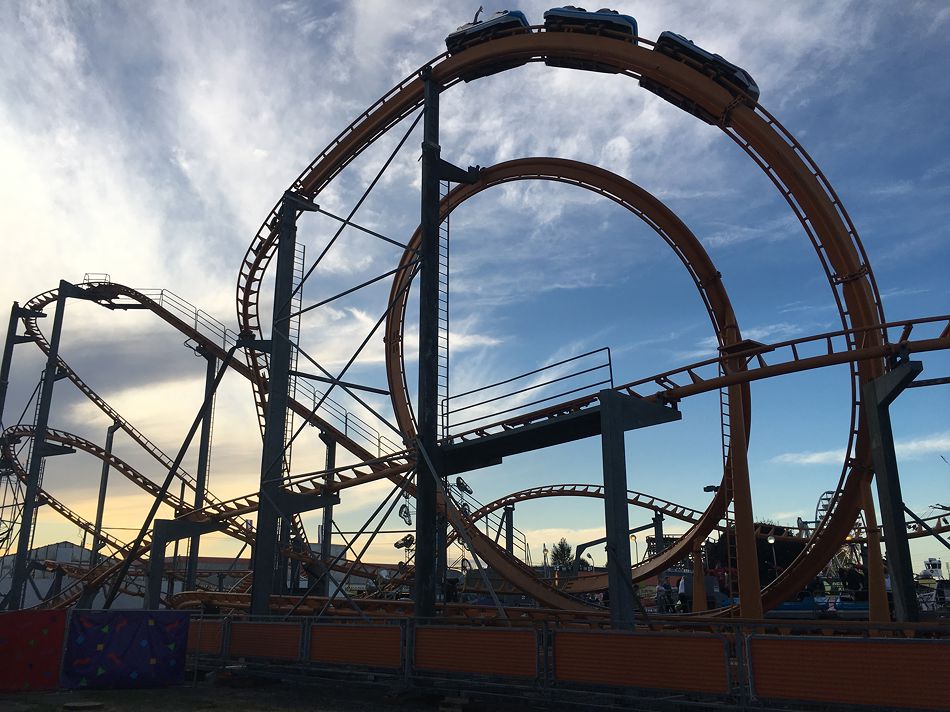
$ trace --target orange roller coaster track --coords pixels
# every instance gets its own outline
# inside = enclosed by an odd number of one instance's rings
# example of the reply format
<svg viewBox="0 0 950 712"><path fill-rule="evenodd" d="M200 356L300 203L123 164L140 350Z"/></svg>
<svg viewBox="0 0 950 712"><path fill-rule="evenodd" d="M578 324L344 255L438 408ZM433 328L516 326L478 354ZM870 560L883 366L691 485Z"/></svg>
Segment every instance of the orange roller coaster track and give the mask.
<svg viewBox="0 0 950 712"><path fill-rule="evenodd" d="M763 107L736 101L734 96L711 78L639 41L639 45L616 37L529 29L478 44L451 56L440 55L424 67L444 90L467 78L530 62L586 59L634 79L646 79L688 99L710 116L720 117L719 126L764 171L797 216L817 255L839 312L841 330L772 345L743 342L721 278L699 241L665 205L625 178L586 164L552 158L526 158L483 169L479 182L454 188L441 203L442 217L482 190L515 180L549 180L573 184L598 193L634 211L669 244L689 272L707 308L721 351L720 356L617 387L624 394L669 402L724 388L740 417L728 425L734 433L748 435L751 415L750 381L836 364L849 364L852 390L851 423L840 480L827 515L816 527L800 557L763 590L762 606L768 610L797 592L822 568L849 534L862 508L867 506L872 473L869 439L860 414L859 387L885 373L889 356L950 348L950 320L946 315L887 324L871 267L853 224L829 182L795 138ZM109 281L82 284L104 308L145 307L220 359L234 344L238 333L246 339L262 339L258 300L265 274L276 252L278 204L265 220L243 258L237 284L238 331L234 334L196 310L188 311L171 293L138 291ZM423 104L423 82L417 71L362 113L310 164L290 188L304 198L315 199L356 157ZM337 470L329 480L323 472L289 477L285 486L298 492L337 491L384 478L403 483L415 462L415 452L376 437L376 451L334 423L332 414L292 399L289 408L354 454L363 464ZM539 580L531 570L487 537L446 498L441 501L450 523L469 538L476 554L503 577L548 608L583 611L585 604ZM406 297L414 272L407 268L418 231L397 268L392 293L395 304L386 323L386 364L397 428L404 442L412 443L416 430L402 351ZM705 512L689 510L690 529L673 547L633 568L634 580L651 576L684 557L718 525L733 498L733 474L747 470L745 447L736 447L725 455L723 481ZM207 494L208 505L198 512L165 494L165 499L183 516L218 518L232 535L245 540L253 534L232 520L257 509L256 493L224 502ZM594 398L582 398L450 436L442 445L449 446L594 406ZM166 469L173 461L97 395L61 360L61 372ZM229 365L251 381L260 423L267 405L268 357L254 349L244 349L245 362ZM47 435L101 457L101 448L54 430ZM28 333L42 349L50 350L33 316L23 318ZM31 299L26 308L39 312L57 298L55 289ZM111 539L108 544L120 555L140 558L145 552ZM130 467L122 473L155 497L157 489ZM91 572L86 583L100 583L111 575L106 569ZM56 502L62 514L78 524L82 518ZM179 469L178 476L193 489L194 478ZM938 331L911 340L912 329ZM14 437L29 437L28 428L9 433ZM901 335L893 342L888 331L898 329ZM45 491L39 496L52 504L55 500Z"/></svg>

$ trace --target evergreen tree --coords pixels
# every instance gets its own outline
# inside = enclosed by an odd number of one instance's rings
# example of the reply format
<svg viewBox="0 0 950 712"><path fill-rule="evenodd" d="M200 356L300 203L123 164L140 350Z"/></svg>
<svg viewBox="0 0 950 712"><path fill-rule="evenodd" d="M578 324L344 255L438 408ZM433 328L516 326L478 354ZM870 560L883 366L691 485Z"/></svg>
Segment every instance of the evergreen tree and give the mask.
<svg viewBox="0 0 950 712"><path fill-rule="evenodd" d="M573 547L567 543L566 539L562 537L558 543L554 545L551 551L551 565L559 565L563 567L570 567L573 563Z"/></svg>

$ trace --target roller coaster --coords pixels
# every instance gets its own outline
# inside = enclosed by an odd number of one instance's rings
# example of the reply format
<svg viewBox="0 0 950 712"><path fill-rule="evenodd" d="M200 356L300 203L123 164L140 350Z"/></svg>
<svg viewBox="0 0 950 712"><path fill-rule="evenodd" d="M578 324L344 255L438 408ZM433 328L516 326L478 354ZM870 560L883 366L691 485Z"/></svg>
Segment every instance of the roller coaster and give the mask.
<svg viewBox="0 0 950 712"><path fill-rule="evenodd" d="M42 293L13 308L1 376L5 397L14 343L34 342L48 357L34 421L6 427L1 440L7 548L16 534L18 556L5 606L16 609L22 600L36 508L44 504L93 537L103 555L90 566L70 569L72 583L39 604L56 608L88 603L97 592L133 591L158 606L165 544L189 537L196 552L199 536L218 530L253 548L252 571L235 591L218 591L193 570L185 579L190 590L163 599L166 605L268 613L490 617L528 616L545 620L606 619L621 627L632 622L628 588L691 558L701 574L700 546L713 533L732 538L740 602L705 614L756 619L806 587L847 541L859 536L868 543L872 620L888 619L881 548L882 536L870 489L877 474L890 564L901 564L900 540L950 530L945 516L906 521L903 510L892 511L895 473L887 472L880 425L870 398L876 384L910 383L911 356L950 348L950 315L887 322L871 266L851 219L828 180L798 141L763 106L695 68L689 58L655 50L651 41L612 33L555 32L534 26L503 30L472 46L432 59L364 111L305 168L263 222L242 259L236 287L237 321L233 330L166 290L139 290L95 276ZM719 348L716 356L622 384L607 383L603 389L512 413L499 411L468 427L438 428L441 369L447 369L447 327L439 318L439 276L449 266L439 232L455 209L484 190L519 181L548 181L575 186L603 197L634 214L669 246L687 271L706 309ZM464 172L438 157L438 96L457 84L538 62L564 67L597 67L673 96L716 125L766 174L794 213L813 247L837 309L840 329L766 345L743 337L721 275L699 239L665 203L628 179L595 166L554 157L526 157ZM815 525L792 535L803 544L799 556L764 587L758 577L747 455L751 418L750 382L842 364L850 368L850 425L840 477ZM65 300L84 300L113 311L144 310L173 327L208 361L207 396L177 457L166 453L93 390L58 354ZM330 247L303 273L295 247L296 220L313 211L403 250L391 270L342 294L392 278L387 305L373 329L339 373L329 373L299 345L292 325L308 310L299 303L300 291ZM607 470L623 469L623 451L609 444L610 433L674 419L690 396L718 392L721 404L722 478L704 512L631 490ZM405 244L359 225L350 216L338 217L318 206L319 198L357 157L415 114L397 150L424 117L422 224ZM500 544L500 510L526 500L567 496L605 499L609 567L557 586L516 555L510 540ZM226 371L237 372L251 383L264 446L260 490L225 500L208 491L202 472L192 476L180 464L194 437L209 421L214 390ZM604 484L556 484L522 490L472 509L449 484L449 475L485 468L511 455L598 435L605 444ZM121 540L41 487L43 459L76 450L92 455L139 487L154 503L134 541ZM415 562L389 568L363 563L368 545L331 557L332 507L347 490L386 479L394 486L376 510L380 527L402 498L416 498ZM53 383L65 378L147 454L166 476L161 484L102 446L48 425ZM689 528L668 547L632 564L616 542L626 542L628 504L677 519ZM444 600L447 546L462 541L495 605L488 609ZM374 390L345 380L350 365L380 331L385 345L385 374L394 417L381 417L361 394ZM328 571L412 587L414 601L327 595ZM420 369L415 407L406 364L407 310L417 276L420 307ZM328 453L325 469L295 472L290 444L309 426L317 428ZM320 551L312 547L300 513L325 510ZM492 576L536 605L516 612L499 600ZM265 338L261 312L269 276L276 283L271 338ZM319 582L302 594L287 588L303 569ZM609 611L582 594L610 590ZM40 318L56 308L51 335L40 330ZM345 449L356 462L337 467L336 447ZM160 504L174 509L175 520L155 520ZM478 525L491 516L496 535ZM320 374L298 371L299 358Z"/></svg>

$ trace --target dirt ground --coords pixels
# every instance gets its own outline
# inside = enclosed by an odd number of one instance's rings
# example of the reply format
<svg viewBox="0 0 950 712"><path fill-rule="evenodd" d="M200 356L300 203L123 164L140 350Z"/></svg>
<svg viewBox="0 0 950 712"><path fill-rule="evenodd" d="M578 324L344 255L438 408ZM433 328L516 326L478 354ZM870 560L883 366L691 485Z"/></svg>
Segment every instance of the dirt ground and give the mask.
<svg viewBox="0 0 950 712"><path fill-rule="evenodd" d="M340 684L305 686L289 683L249 688L218 687L208 683L201 683L197 686L158 689L84 691L65 691L12 695L0 695L0 709L4 712L50 712L67 709L77 702L102 702L101 709L108 712L174 712L181 710L236 712L281 712L285 710L310 710L316 712L351 712L386 709L401 712L438 709L438 701L395 701L387 697L386 690L373 688L340 689Z"/></svg>
<svg viewBox="0 0 950 712"><path fill-rule="evenodd" d="M83 691L61 691L44 693L0 694L0 712L52 712L72 708L74 703L101 703L103 712L177 712L181 710L235 712L282 712L286 710L321 712L357 712L383 710L390 712L436 712L445 700L445 694L399 693L387 686L357 686L340 681L286 682L263 680L245 688L219 684L211 680L181 687L154 689ZM553 708L542 704L506 703L500 700L473 700L461 708L468 712L496 711L503 712L522 712Z"/></svg>

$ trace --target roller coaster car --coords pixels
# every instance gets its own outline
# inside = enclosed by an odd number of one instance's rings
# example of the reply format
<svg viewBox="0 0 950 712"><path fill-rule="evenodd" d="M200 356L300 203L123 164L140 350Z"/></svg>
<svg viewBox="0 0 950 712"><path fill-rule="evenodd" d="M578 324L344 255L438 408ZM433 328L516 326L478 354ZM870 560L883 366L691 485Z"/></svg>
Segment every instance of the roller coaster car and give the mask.
<svg viewBox="0 0 950 712"><path fill-rule="evenodd" d="M569 5L564 7L552 8L544 13L544 27L547 32L578 32L598 34L607 33L615 36L619 39L628 37L636 45L638 29L636 20L632 17L604 7L596 12L589 12L580 7ZM563 67L607 73L617 73L617 69L609 65L585 59L548 58L544 62L549 66Z"/></svg>
<svg viewBox="0 0 950 712"><path fill-rule="evenodd" d="M473 21L463 25L445 38L448 55L454 55L477 44L494 39L502 34L510 34L529 27L529 23L523 12L516 10L502 10L495 13L483 21L478 20L478 13ZM512 60L485 65L461 74L461 78L466 82L525 64L524 60Z"/></svg>
<svg viewBox="0 0 950 712"><path fill-rule="evenodd" d="M655 50L687 64L710 77L717 83L726 89L745 105L753 108L761 93L754 79L743 69L729 62L719 55L710 53L683 36L666 30L659 37L656 43ZM644 77L640 81L640 86L654 93L678 107L712 125L719 124L719 117L713 116L687 98Z"/></svg>

